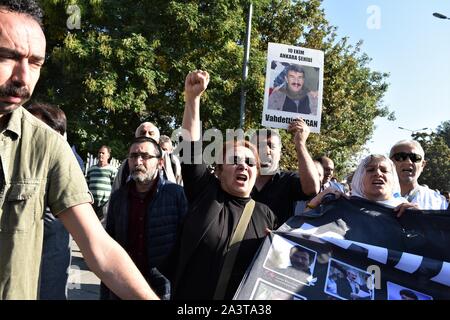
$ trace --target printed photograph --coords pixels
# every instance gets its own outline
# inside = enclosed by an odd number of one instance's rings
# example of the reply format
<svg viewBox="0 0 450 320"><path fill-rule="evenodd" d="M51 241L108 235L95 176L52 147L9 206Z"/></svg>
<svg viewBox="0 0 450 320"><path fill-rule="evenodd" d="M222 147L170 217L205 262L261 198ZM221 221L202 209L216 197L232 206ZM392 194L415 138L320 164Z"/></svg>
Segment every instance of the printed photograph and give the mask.
<svg viewBox="0 0 450 320"><path fill-rule="evenodd" d="M355 267L334 259L330 259L328 267L327 275L324 289L325 293L337 298L344 300L374 300L374 279L373 275L365 271Z"/></svg>
<svg viewBox="0 0 450 320"><path fill-rule="evenodd" d="M317 253L316 252L289 240L277 235L276 234L273 238L272 244L263 266L267 269L276 273L307 285L312 285L315 281L313 276Z"/></svg>
<svg viewBox="0 0 450 320"><path fill-rule="evenodd" d="M262 116L262 125L266 127L287 129L289 125L294 119L301 118L305 121L312 133L320 133L320 129L322 109L323 83L324 59L324 52L320 50L277 43L269 43L267 53L265 86L263 111Z"/></svg>
<svg viewBox="0 0 450 320"><path fill-rule="evenodd" d="M271 61L271 78L269 92L268 109L273 110L297 113L311 115L317 115L319 82L319 68L287 63L285 62Z"/></svg>
<svg viewBox="0 0 450 320"><path fill-rule="evenodd" d="M306 298L302 296L292 292L270 283L260 278L256 282L253 292L252 292L250 300L306 300Z"/></svg>
<svg viewBox="0 0 450 320"><path fill-rule="evenodd" d="M434 299L430 296L425 294L406 287L387 281L387 292L388 300L432 300Z"/></svg>

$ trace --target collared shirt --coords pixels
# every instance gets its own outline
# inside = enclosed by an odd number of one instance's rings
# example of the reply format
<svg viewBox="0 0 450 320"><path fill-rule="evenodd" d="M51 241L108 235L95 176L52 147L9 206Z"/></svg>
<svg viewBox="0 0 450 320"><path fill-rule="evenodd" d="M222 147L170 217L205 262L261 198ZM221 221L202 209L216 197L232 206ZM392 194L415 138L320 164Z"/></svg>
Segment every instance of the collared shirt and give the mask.
<svg viewBox="0 0 450 320"><path fill-rule="evenodd" d="M405 195L408 201L412 203L416 203L419 207L419 209L426 210L444 210L448 208L448 204L444 196L443 197L440 193L425 186L418 185L418 186Z"/></svg>
<svg viewBox="0 0 450 320"><path fill-rule="evenodd" d="M141 193L137 191L134 181L132 183L129 190L129 199L128 240L126 250L138 268L146 278L148 275L147 251L146 233L145 235L146 225L146 216L148 207L155 194L158 183L158 175L149 191L145 193Z"/></svg>
<svg viewBox="0 0 450 320"><path fill-rule="evenodd" d="M49 206L53 214L57 215L66 209L79 204L92 202L92 198L80 168L67 142L56 132L37 119L21 107L11 113L9 122L4 130L0 134L0 159L1 163L0 174L2 176L0 190L0 299L37 299L39 271L42 251L43 233L43 219L45 207Z"/></svg>
<svg viewBox="0 0 450 320"><path fill-rule="evenodd" d="M334 181L331 180L329 181L323 185L322 186L320 191L322 191L330 187L332 187L338 190L343 193L345 193L345 189L343 185L341 183Z"/></svg>

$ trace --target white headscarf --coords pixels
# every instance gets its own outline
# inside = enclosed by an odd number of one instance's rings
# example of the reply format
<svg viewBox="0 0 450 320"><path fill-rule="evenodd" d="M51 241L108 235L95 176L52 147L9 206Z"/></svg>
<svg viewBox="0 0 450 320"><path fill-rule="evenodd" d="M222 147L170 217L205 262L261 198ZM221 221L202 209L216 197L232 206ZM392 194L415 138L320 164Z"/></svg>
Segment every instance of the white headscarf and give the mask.
<svg viewBox="0 0 450 320"><path fill-rule="evenodd" d="M366 174L366 170L367 166L371 164L374 160L378 161L382 161L386 162L390 170L390 174L392 174L392 182L393 180L392 193L388 200L396 199L396 195L400 195L400 186L397 174L395 165L388 157L381 155L377 154L373 154L368 156L361 161L356 170L353 177L351 185L352 189L351 194L352 196L356 196L367 199L364 188L363 181ZM385 202L384 200L380 202Z"/></svg>

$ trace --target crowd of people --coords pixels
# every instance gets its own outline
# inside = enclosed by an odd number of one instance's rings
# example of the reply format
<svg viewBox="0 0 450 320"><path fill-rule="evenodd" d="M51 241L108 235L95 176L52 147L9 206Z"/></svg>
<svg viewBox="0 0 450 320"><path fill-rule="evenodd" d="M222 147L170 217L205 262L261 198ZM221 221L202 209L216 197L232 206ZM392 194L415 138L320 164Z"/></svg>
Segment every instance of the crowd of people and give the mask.
<svg viewBox="0 0 450 320"><path fill-rule="evenodd" d="M209 72L199 70L188 73L185 82L185 105L182 125L184 142L189 146L191 161L182 161L174 154L172 141L151 122L143 122L131 137L127 157L118 169L110 165L111 148L104 144L98 151L98 163L90 168L84 178L76 151L66 141L66 119L62 110L52 105L31 103L27 108L21 107L31 97L45 59L45 38L42 28L42 11L34 1L1 1L0 6L0 118L2 147L0 151L1 208L0 213L0 299L66 299L71 235L77 243L89 267L102 280L101 299L231 299L264 238L293 216L318 208L327 194L364 198L392 208L394 214L401 216L407 210L446 210L449 202L438 192L418 183L418 179L426 164L424 150L418 142L411 140L400 141L392 146L389 156L371 155L362 160L353 174L349 190L335 179L333 160L326 156L312 158L307 147L309 128L302 118L294 119L289 127L298 162L297 172L280 171L281 137L275 129L258 130L247 140L226 141L219 153L220 160L212 171L204 162L194 160L202 157L200 102L209 82ZM288 88L302 88L304 70L288 70L286 77ZM311 258L307 253L293 248L291 264L309 266ZM301 93L304 99L304 108L311 108L306 93ZM286 107L287 94L281 109Z"/></svg>

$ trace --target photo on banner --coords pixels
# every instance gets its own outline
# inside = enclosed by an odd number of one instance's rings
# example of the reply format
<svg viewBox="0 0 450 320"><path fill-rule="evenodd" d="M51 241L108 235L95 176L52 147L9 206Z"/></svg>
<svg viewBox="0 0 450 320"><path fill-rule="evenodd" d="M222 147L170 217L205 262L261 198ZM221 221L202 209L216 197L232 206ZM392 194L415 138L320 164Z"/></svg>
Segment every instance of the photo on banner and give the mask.
<svg viewBox="0 0 450 320"><path fill-rule="evenodd" d="M316 252L289 240L274 234L271 248L264 263L264 268L287 278L293 281L299 282L308 285L314 284L314 277L313 277L317 254Z"/></svg>
<svg viewBox="0 0 450 320"><path fill-rule="evenodd" d="M286 129L292 120L300 117L304 119L312 132L319 133L321 120L322 106L324 56L323 51L281 44L269 43L268 47L264 101L262 120L262 125L268 127Z"/></svg>
<svg viewBox="0 0 450 320"><path fill-rule="evenodd" d="M324 205L325 214L314 218L298 216L293 216L276 231L269 234L245 275L234 297L235 300L248 300L254 295L259 278L267 282L261 288L261 295L270 295L267 291L277 287L310 300L388 300L401 299L438 300L450 300L450 249L443 244L449 243L450 235L450 217L444 210L430 210L417 214L410 214L403 216L401 225L397 223L397 218L392 216L392 208L362 200L341 198ZM308 284L300 282L298 275L290 275L286 270L291 263L288 258L291 250L295 245L315 253L315 259L310 254L311 280ZM423 239L432 239L423 245L416 246L419 235ZM418 236L413 238L408 237L411 231L405 232L405 227L409 230L414 230ZM280 298L282 294L277 292L276 297Z"/></svg>
<svg viewBox="0 0 450 320"><path fill-rule="evenodd" d="M434 299L430 296L407 287L402 286L388 281L387 283L388 299L389 300L432 300Z"/></svg>
<svg viewBox="0 0 450 320"><path fill-rule="evenodd" d="M300 295L280 287L272 283L270 283L260 278L259 278L256 283L250 298L250 300L307 300L306 298Z"/></svg>
<svg viewBox="0 0 450 320"><path fill-rule="evenodd" d="M360 269L332 258L329 261L328 269L324 291L328 294L343 300L374 300L374 278L372 274Z"/></svg>

